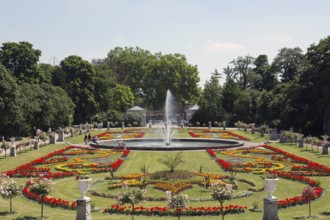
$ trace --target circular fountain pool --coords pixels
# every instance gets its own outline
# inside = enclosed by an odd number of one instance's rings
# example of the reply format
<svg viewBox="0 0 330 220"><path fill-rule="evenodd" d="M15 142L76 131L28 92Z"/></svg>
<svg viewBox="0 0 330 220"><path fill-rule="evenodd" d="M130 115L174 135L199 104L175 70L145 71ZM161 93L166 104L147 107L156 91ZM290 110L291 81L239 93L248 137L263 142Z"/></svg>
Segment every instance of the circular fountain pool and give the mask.
<svg viewBox="0 0 330 220"><path fill-rule="evenodd" d="M242 146L245 144L234 141L229 140L211 139L196 139L198 138L190 139L177 139L175 138L171 140L171 144L169 146L165 145L164 140L162 139L148 139L141 138L137 139L125 139L126 148L133 150L146 150L159 151L182 150L191 150L214 149L219 149L237 147ZM119 140L106 140L108 141L103 141L98 144L92 144L90 145L97 148L101 148L112 149L119 148L118 146Z"/></svg>

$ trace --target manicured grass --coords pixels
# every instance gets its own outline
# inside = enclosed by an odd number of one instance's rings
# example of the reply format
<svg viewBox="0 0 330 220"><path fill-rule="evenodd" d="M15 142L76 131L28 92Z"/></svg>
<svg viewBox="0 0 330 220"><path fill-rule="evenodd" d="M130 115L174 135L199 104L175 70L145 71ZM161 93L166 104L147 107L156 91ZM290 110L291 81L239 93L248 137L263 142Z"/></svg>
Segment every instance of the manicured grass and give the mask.
<svg viewBox="0 0 330 220"><path fill-rule="evenodd" d="M140 167L144 164L149 164L149 172L153 172L168 169L163 165L159 164L156 160L167 154L174 154L177 152L162 152L132 151L129 155L129 159L125 161L115 174L116 176L133 173L140 173ZM183 154L185 162L176 168L194 172L198 172L201 165L204 172L222 174L229 174L222 170L218 164L204 151L185 151ZM8 170L54 151L63 148L68 145L49 145L37 150L32 150L21 154L14 158L10 157L0 159L0 171ZM77 185L78 184L74 177L69 177L62 179L56 180L50 195L70 201L75 201L80 195ZM18 214L10 215L0 215L0 219L14 219L18 217L30 216L36 218L40 216L40 204L29 201L23 197L13 199L14 209ZM301 194L302 189L307 185L283 179L279 179L274 195L281 199ZM281 149L323 164L330 166L329 156L324 156L319 153L315 153L299 148L294 145L270 144ZM330 197L326 191L317 201L312 202L312 214L317 216L322 219L330 219L330 201ZM76 211L59 209L45 206L44 214L48 220L67 219L75 219ZM308 206L303 205L279 210L279 216L281 220L292 219L308 215ZM263 208L263 199L268 193L264 191L255 193L248 197L226 201L224 205L233 204L251 206L254 201L259 201L260 208ZM225 216L225 220L249 220L262 219L263 213L254 213L247 210L247 213L238 215L229 216ZM91 197L93 205L102 209L106 208L112 204L115 204L116 200L93 196L87 193L87 196ZM101 210L92 214L94 220L109 219L130 219L130 216L114 215L103 215ZM252 179L259 184L263 184L263 180L258 175L238 173L236 178L243 178ZM254 135L248 134L244 132L237 132L237 134L250 138L254 142L259 142L263 143L268 138L260 138L258 134ZM208 194L199 195L201 187L193 187L195 188L183 191L193 197L208 197ZM217 202L213 201L205 202L191 202L191 206L195 207L200 206L218 206ZM310 177L313 179L317 179L321 181L321 186L327 188L330 184L330 177ZM9 208L9 202L0 198L0 212L6 212ZM220 216L190 217L183 216L182 219L188 219L192 220L201 219L220 219ZM166 202L143 202L139 205L148 206L166 206ZM83 135L65 140L69 142L78 144L83 142ZM110 175L109 173L92 174L93 182ZM166 195L160 191L149 188L150 193L155 193L156 196ZM137 216L134 218L138 220L147 219L158 219L157 217ZM240 190L246 190L249 186L244 183L238 183ZM15 179L16 182L24 183L28 178ZM160 217L161 220L176 219L176 217ZM105 132L97 130L93 134ZM115 193L120 190L118 188L112 192ZM106 184L102 187L106 188Z"/></svg>

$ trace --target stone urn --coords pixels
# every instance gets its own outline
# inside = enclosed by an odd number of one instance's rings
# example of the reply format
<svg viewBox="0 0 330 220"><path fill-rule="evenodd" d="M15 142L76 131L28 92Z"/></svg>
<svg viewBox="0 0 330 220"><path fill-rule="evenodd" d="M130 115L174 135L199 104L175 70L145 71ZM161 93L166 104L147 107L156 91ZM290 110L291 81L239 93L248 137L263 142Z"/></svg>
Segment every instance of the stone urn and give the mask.
<svg viewBox="0 0 330 220"><path fill-rule="evenodd" d="M269 192L269 195L265 198L277 198L272 195L276 188L276 183L277 185L278 178L267 179L266 177L265 181L266 180L265 186L265 190Z"/></svg>
<svg viewBox="0 0 330 220"><path fill-rule="evenodd" d="M78 184L81 194L82 192L82 197L80 199L87 197L85 195L87 192L89 188L90 184L91 178L87 178L89 179L80 179L78 180Z"/></svg>

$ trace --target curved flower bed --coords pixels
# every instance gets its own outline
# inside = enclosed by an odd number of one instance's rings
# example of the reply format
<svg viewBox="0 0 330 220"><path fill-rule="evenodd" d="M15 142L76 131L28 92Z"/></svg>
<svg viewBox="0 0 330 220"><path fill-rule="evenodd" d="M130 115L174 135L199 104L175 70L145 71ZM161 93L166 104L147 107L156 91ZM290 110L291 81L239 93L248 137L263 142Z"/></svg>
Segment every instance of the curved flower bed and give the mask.
<svg viewBox="0 0 330 220"><path fill-rule="evenodd" d="M74 169L72 168L83 167L83 172L92 173L102 172L115 171L120 167L123 162L123 160L119 158L114 162L106 164L90 163L81 163L82 159L73 157L79 155L89 155L82 158L87 159L94 159L122 153L122 156L127 157L130 152L129 150L114 152L102 152L98 149L78 146L69 146L59 150L58 150L30 162L17 167L14 169L2 173L10 177L35 177L42 176L43 178L52 179L62 178L81 174L78 169ZM54 207L58 207L66 209L76 209L76 202L71 202L58 198L54 198L50 196L46 196L42 199L44 204ZM23 195L29 199L41 203L42 197L30 191L30 181L27 181L25 186L22 191ZM51 172L49 167L37 167L38 165L47 166L56 165L54 164L59 164L57 168L64 172ZM70 160L74 160L71 162L66 162ZM98 155L99 152L102 156Z"/></svg>
<svg viewBox="0 0 330 220"><path fill-rule="evenodd" d="M120 140L121 139L138 138L142 138L144 136L145 132L138 129L128 129L130 130L125 130L121 133L119 132L115 132L107 131L100 134L96 135L100 140L114 139L115 138L115 134L121 134Z"/></svg>
<svg viewBox="0 0 330 220"><path fill-rule="evenodd" d="M147 207L139 206L134 208L134 215L160 216L176 216L178 215L176 210L172 210L167 207L158 207L160 206L152 207ZM192 207L186 208L181 210L180 215L183 216L204 216L211 215L216 216L220 215L221 211L220 206L216 206L212 207ZM121 206L117 204L113 204L110 208L104 210L103 213L110 214L119 214L130 215L132 211L130 206ZM247 208L246 206L232 205L223 207L225 215L232 214L239 214L244 213Z"/></svg>
<svg viewBox="0 0 330 220"><path fill-rule="evenodd" d="M122 158L118 160L107 165L103 165L95 163L89 163L83 164L84 169L81 171L77 170L77 169L63 168L65 165L69 166L74 164L78 166L81 164L77 158L75 158L74 162L66 162L69 160L67 155L73 156L74 155L93 155L93 157L89 156L83 157L84 159L99 158L109 156L113 154L105 151L102 154L99 149L77 146L69 146L59 150L51 153L45 156L39 158L30 162L17 167L14 169L2 173L10 177L33 177L41 175L46 178L50 178L54 179L77 175L82 172L88 172L95 173L113 171L117 170L123 162ZM62 172L51 172L49 167L37 167L38 165L51 164L51 165L60 163L56 168ZM119 151L126 157L130 152L129 150ZM100 155L94 155L94 154L99 153L100 151ZM71 150L76 149L73 151ZM50 163L53 162L53 164Z"/></svg>
<svg viewBox="0 0 330 220"><path fill-rule="evenodd" d="M305 176L309 175L326 176L330 175L330 168L328 167L309 160L284 151L268 145L256 146L258 147L262 147L272 151L276 153L276 157L272 152L263 152L260 149L256 150L256 147L252 147L249 149L243 149L230 152L224 154L228 156L247 158L251 158L253 157L244 155L250 153L254 154L257 153L257 157L256 155L255 158L259 158L259 161L264 161L264 162L256 162L236 164L232 162L228 162L220 158L216 158L217 163L226 171L250 172L254 170L251 167L257 166L258 163L264 163L264 170L271 174L275 174L279 177L294 181L298 181L302 183L307 184L313 188L315 192L316 196L315 198L319 198L323 192L323 188L320 187L320 182ZM279 208L285 208L289 206L293 206L305 203L304 202L302 196L296 196L291 198L287 198L283 200L278 200ZM278 171L283 168L280 163L267 162L263 160L265 159L260 160L260 155L273 155L270 159L276 159L280 158L279 155L282 155L281 160L286 162L286 164L292 164L291 171ZM211 150L208 150L209 155L212 157L216 156L215 152ZM270 168L270 163L277 164L278 168ZM302 166L292 163L299 163L306 164L306 166ZM236 153L240 150L243 155L241 156ZM258 171L253 173L258 174ZM246 167L247 164L250 167Z"/></svg>
<svg viewBox="0 0 330 220"><path fill-rule="evenodd" d="M57 207L66 209L70 209L72 210L76 209L76 202L69 202L69 201L58 198L54 198L49 196L45 196L43 199L43 203L52 207ZM31 192L30 189L27 184L23 189L22 192L25 197L36 202L41 203L42 199L41 196Z"/></svg>
<svg viewBox="0 0 330 220"><path fill-rule="evenodd" d="M247 138L229 131L223 130L218 130L200 129L191 129L193 130L189 130L188 133L189 135L195 138L212 138L213 136L209 134L219 134L220 132L220 138L227 139L237 139L242 140L249 141L251 140Z"/></svg>

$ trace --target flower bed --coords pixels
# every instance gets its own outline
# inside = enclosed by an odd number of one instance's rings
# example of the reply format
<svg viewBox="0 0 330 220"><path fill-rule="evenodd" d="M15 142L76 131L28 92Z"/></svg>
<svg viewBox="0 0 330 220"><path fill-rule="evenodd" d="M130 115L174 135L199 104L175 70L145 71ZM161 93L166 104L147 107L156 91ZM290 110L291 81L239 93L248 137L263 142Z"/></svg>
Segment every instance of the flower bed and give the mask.
<svg viewBox="0 0 330 220"><path fill-rule="evenodd" d="M37 194L31 192L30 187L30 181L28 181L27 180L26 185L23 189L22 192L25 197L29 199L37 202L40 203L43 201L43 203L52 207L57 207L67 209L76 209L76 202L69 202L69 201L58 198L55 198L48 196L43 197L43 198Z"/></svg>
<svg viewBox="0 0 330 220"><path fill-rule="evenodd" d="M328 167L309 160L284 151L268 145L262 145L249 148L250 149L229 150L226 152L220 152L227 156L247 158L255 158L258 162L238 163L228 162L220 158L216 158L217 163L226 171L251 172L257 167L262 168L261 172L253 172L256 174L262 174L266 172L270 174L275 174L279 177L286 179L303 183L313 187L316 195L315 198L321 197L323 190L320 186L319 181L310 178L305 176L326 176L330 175L330 168ZM304 203L302 196L296 196L291 198L287 198L283 200L278 200L279 208L281 208L302 204ZM270 160L282 161L291 166L291 171L279 171L284 168L283 164L265 160L267 155L271 155ZM211 155L215 155L215 152L211 150L206 151ZM255 149L262 147L267 149L273 152L265 151L261 149ZM306 165L301 166L293 163L301 163ZM250 156L245 154L254 154L254 156ZM277 168L272 166L276 164ZM273 155L274 152L277 155ZM259 155L265 155L263 157ZM238 154L241 153L242 155Z"/></svg>
<svg viewBox="0 0 330 220"><path fill-rule="evenodd" d="M69 146L59 150L51 153L47 155L17 167L15 169L4 172L4 174L10 177L33 177L42 175L43 177L55 179L56 178L61 178L90 172L92 173L107 172L111 170L114 171L118 169L123 162L123 159L118 159L114 162L107 164L87 163L82 163L81 158L72 158L73 162L68 162L69 158L64 155L91 155L83 158L86 158L84 159L99 158L120 153L120 151L114 152L105 152L101 153L102 151L98 149L82 147L78 146ZM61 172L51 172L49 167L36 167L39 165L47 164L51 164L51 162L58 163L62 160L67 162L63 162L54 167ZM122 157L124 154L125 158L131 152L128 150L122 152ZM80 171L77 167L81 167ZM98 153L101 155L94 155ZM77 169L73 169L74 166Z"/></svg>
<svg viewBox="0 0 330 220"><path fill-rule="evenodd" d="M152 207L147 207L139 206L134 208L134 215L161 216L177 216L177 210L172 210L167 207L162 207L158 206ZM219 205L212 207L189 207L181 210L180 215L183 216L205 216L209 215L216 216L220 215L221 210ZM122 214L127 215L131 214L131 206L121 206L117 204L113 204L110 208L104 210L103 213L110 214ZM230 214L239 214L244 213L247 208L246 206L232 205L223 207L225 215Z"/></svg>

